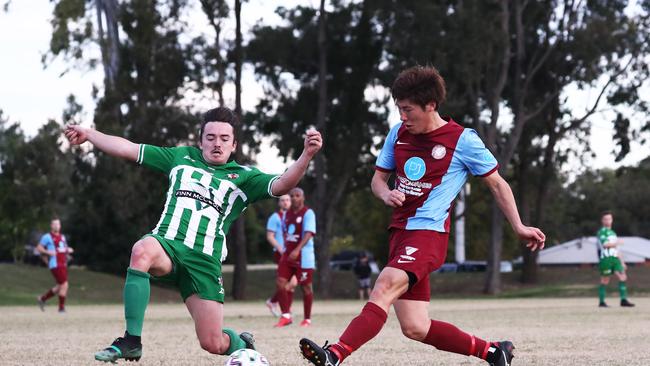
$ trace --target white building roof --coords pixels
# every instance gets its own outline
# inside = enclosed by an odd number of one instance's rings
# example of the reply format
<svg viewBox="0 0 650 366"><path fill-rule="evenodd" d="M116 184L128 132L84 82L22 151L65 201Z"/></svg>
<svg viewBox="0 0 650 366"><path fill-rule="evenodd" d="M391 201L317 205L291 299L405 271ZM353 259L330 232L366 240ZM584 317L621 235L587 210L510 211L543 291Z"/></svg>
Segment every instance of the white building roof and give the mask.
<svg viewBox="0 0 650 366"><path fill-rule="evenodd" d="M575 239L540 251L538 261L539 264L594 264L599 262L597 244L595 237L582 237L584 238ZM639 237L618 237L624 243L619 248L626 263L642 263L647 260L650 261L650 240Z"/></svg>

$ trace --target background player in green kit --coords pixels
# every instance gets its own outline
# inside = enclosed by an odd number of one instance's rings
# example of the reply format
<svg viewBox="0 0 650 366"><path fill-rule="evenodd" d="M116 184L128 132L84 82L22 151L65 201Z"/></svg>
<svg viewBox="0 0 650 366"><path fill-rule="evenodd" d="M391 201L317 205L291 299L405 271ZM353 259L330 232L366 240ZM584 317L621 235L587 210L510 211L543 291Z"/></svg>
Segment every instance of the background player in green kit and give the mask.
<svg viewBox="0 0 650 366"><path fill-rule="evenodd" d="M615 274L619 280L620 305L624 307L632 307L635 305L627 300L626 275L626 267L618 247L622 243L612 229L613 220L613 216L611 212L604 212L601 216L601 222L602 226L597 233L597 240L600 258L599 265L599 270L601 276L599 290L599 307L608 307L605 302L606 288L610 281L610 275Z"/></svg>
<svg viewBox="0 0 650 366"><path fill-rule="evenodd" d="M98 149L110 155L133 161L167 175L169 182L163 213L154 229L135 243L132 249L124 290L126 329L125 335L116 339L111 346L95 354L95 360L113 362L120 358L138 361L142 354L141 335L145 311L150 295L150 276L158 277L173 281L177 286L195 324L196 333L202 348L210 353L226 355L243 348L254 348L252 335L248 333L238 334L230 328L223 328L223 310L224 292L221 274L221 263L227 255L226 234L231 224L248 205L256 201L286 194L304 175L310 161L322 146L321 134L314 130L307 131L302 156L280 176L265 174L254 168L243 166L229 160L237 145L233 126L236 122L236 115L229 108L221 107L207 111L201 125L199 147L159 147L143 144L137 144L120 137L107 135L93 129L72 125L66 127L65 134L71 144L77 145L89 140Z"/></svg>

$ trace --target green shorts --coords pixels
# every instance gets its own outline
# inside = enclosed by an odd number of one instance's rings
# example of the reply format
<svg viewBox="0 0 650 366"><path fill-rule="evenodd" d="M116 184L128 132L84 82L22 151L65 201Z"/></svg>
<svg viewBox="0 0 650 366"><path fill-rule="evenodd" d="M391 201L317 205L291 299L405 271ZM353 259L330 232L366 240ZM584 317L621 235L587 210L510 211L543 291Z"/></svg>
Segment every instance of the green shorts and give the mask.
<svg viewBox="0 0 650 366"><path fill-rule="evenodd" d="M611 256L609 257L605 257L600 259L599 265L599 269L601 276L611 276L615 272L624 273L624 269L622 264L619 258Z"/></svg>
<svg viewBox="0 0 650 366"><path fill-rule="evenodd" d="M179 289L184 302L190 296L195 294L201 299L217 301L223 304L225 295L221 267L221 262L217 259L201 252L192 249L180 242L166 239L156 234L147 234L142 237L152 237L159 242L171 260L173 265L172 273L159 277L155 277L155 279L174 284Z"/></svg>

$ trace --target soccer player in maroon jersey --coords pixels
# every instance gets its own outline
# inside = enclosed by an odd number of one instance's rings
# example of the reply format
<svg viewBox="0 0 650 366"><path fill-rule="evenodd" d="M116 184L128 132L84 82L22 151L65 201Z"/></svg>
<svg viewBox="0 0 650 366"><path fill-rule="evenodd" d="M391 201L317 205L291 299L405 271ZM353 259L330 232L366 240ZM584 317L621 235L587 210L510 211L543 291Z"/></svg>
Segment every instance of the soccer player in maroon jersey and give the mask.
<svg viewBox="0 0 650 366"><path fill-rule="evenodd" d="M284 243L283 223L285 215L291 204L291 197L287 194L278 198L278 210L274 212L268 219L266 228L267 232L266 238L268 243L273 247L273 261L278 264L285 250ZM279 307L279 292L277 289L272 297L266 300L265 304L272 314L277 317L281 315ZM287 290L291 293L290 296L292 296L294 289L297 285L297 280L295 276L293 276L287 286Z"/></svg>
<svg viewBox="0 0 650 366"><path fill-rule="evenodd" d="M59 305L58 309L59 313L65 313L65 302L69 285L67 267L68 254L72 254L74 250L68 246L65 236L61 234L61 223L59 218L53 218L50 223L50 233L44 234L41 238L36 248L39 253L48 256L48 266L56 282L56 285L37 298L38 304L41 310L44 311L46 301L58 294Z"/></svg>
<svg viewBox="0 0 650 366"><path fill-rule="evenodd" d="M277 275L277 287L282 315L275 327L283 327L292 323L291 308L292 295L287 286L290 279L296 277L303 293L304 318L299 326L306 327L311 326L311 312L313 300L313 294L312 281L315 264L313 236L316 232L316 219L314 211L305 205L304 191L300 188L293 188L289 193L291 200L291 206L285 215L283 226L285 245L285 250L280 260Z"/></svg>
<svg viewBox="0 0 650 366"><path fill-rule="evenodd" d="M390 247L388 264L381 272L370 295L370 300L364 307L360 315L353 319L336 343L321 347L309 339L301 338L300 345L302 355L316 366L336 366L379 333L387 319L389 307L393 306L404 335L411 339L430 345L440 350L481 358L493 366L510 366L514 347L511 341L490 342L467 333L448 323L430 319L428 312L430 297L429 274L439 268L444 262L447 250L451 204L465 183L469 174L482 177L516 234L532 250L543 248L545 237L541 229L525 226L521 221L512 192L508 184L498 173L498 163L474 130L461 127L450 118L443 118L437 113L446 96L444 80L435 68L416 66L400 72L391 89L402 120L389 133L376 163L376 170L371 183L373 194L387 205L394 208L390 228ZM388 181L392 174L396 175L394 190L389 187Z"/></svg>

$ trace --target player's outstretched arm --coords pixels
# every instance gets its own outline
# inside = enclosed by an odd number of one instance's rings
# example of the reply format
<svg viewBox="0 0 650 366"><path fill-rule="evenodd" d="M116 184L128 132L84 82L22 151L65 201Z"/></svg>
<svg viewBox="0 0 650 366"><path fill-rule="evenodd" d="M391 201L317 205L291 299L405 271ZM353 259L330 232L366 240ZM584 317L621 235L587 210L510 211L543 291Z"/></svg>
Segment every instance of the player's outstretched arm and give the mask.
<svg viewBox="0 0 650 366"><path fill-rule="evenodd" d="M91 142L98 149L110 155L133 161L137 161L139 147L138 145L124 138L105 134L91 128L88 128L77 125L67 125L64 132L66 137L72 145L79 145L87 141Z"/></svg>
<svg viewBox="0 0 650 366"><path fill-rule="evenodd" d="M521 221L512 191L508 183L500 176L498 172L495 172L483 179L491 191L500 208L510 223L516 234L523 240L527 242L527 246L532 250L543 249L545 242L545 235L539 228L525 226Z"/></svg>
<svg viewBox="0 0 650 366"><path fill-rule="evenodd" d="M272 183L271 192L274 196L278 196L286 194L293 188L296 187L299 182L305 174L311 160L320 149L323 143L322 138L320 133L314 129L310 129L306 133L303 152L297 161L292 164L279 178Z"/></svg>

